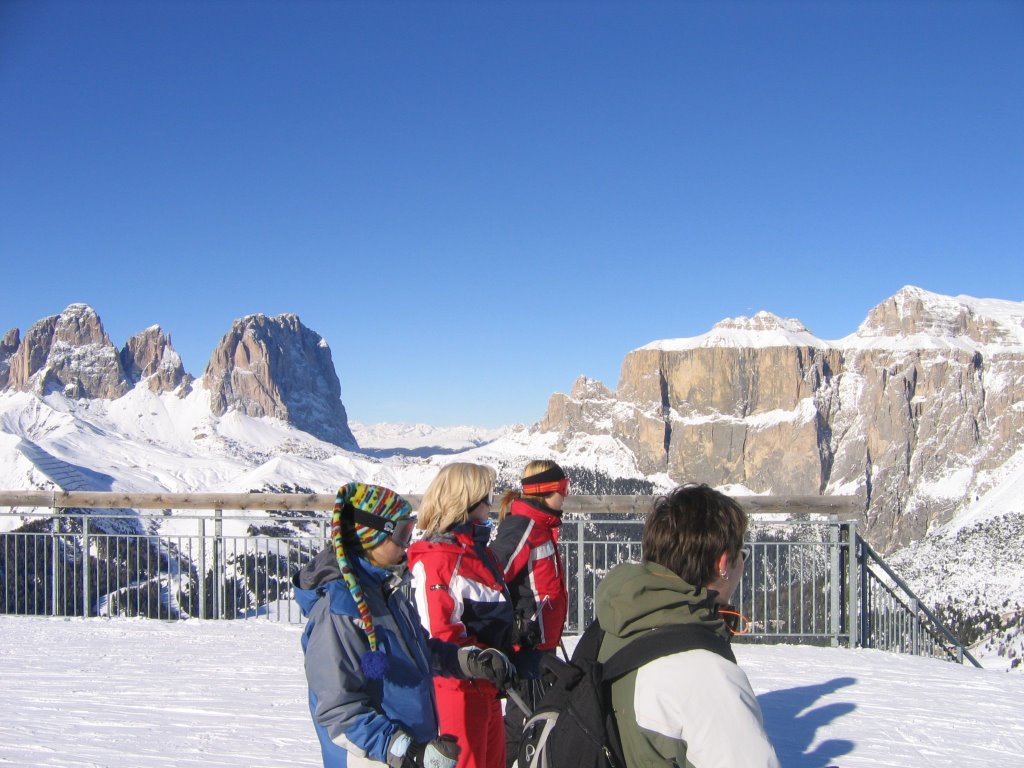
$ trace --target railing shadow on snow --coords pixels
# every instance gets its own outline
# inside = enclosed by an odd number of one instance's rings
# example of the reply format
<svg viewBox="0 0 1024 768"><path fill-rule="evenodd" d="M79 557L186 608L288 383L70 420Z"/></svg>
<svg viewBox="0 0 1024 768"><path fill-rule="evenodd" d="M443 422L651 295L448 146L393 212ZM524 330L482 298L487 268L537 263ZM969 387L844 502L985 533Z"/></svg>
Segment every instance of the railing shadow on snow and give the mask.
<svg viewBox="0 0 1024 768"><path fill-rule="evenodd" d="M763 713L765 728L775 747L780 764L789 768L830 768L836 759L853 751L855 743L845 739L828 739L811 747L818 730L857 709L853 702L838 702L815 706L820 699L842 688L855 684L857 679L850 677L840 677L821 684L802 686L765 693L757 697Z"/></svg>

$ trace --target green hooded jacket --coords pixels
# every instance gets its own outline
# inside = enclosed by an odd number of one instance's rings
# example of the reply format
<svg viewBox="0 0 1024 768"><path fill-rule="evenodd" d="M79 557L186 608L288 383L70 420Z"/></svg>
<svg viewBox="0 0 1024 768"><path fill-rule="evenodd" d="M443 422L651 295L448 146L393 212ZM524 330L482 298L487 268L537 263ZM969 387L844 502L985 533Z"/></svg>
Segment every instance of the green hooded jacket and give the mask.
<svg viewBox="0 0 1024 768"><path fill-rule="evenodd" d="M778 762L763 727L759 705L742 670L732 663L709 651L691 650L658 659L622 677L612 685L612 701L628 768L694 768L687 755L699 755L701 762L695 768L744 765L777 768ZM647 630L667 625L700 623L727 640L731 637L714 603L715 593L691 585L662 565L648 562L623 564L613 568L597 587L596 616L606 633L598 659L603 662ZM646 688L637 693L638 675ZM691 747L688 740L698 739ZM644 671L657 665L656 671Z"/></svg>

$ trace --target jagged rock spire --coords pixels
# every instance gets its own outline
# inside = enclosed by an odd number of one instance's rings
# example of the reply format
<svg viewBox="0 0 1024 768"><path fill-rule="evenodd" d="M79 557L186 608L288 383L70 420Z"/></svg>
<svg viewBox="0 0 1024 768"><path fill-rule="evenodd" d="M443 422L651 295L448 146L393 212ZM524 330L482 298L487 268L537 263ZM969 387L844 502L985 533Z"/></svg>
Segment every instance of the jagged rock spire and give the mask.
<svg viewBox="0 0 1024 768"><path fill-rule="evenodd" d="M321 336L304 326L295 314L284 314L276 317L254 314L235 321L214 351L203 377L204 383L210 393L212 413L219 416L233 409L254 417L269 416L281 419L324 440L343 447L356 447L356 441L348 426L347 416L340 397L340 383L335 371L329 346Z"/></svg>

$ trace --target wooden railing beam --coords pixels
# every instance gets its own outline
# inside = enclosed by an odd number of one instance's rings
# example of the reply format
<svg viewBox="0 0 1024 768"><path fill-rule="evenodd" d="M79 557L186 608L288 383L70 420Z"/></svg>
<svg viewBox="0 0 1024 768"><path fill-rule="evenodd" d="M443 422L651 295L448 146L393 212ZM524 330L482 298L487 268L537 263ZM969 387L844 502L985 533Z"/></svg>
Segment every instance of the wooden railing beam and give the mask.
<svg viewBox="0 0 1024 768"><path fill-rule="evenodd" d="M229 493L143 493L51 491L0 491L0 507L40 507L52 509L91 508L99 509L254 510L327 511L333 509L335 494ZM806 514L835 515L847 519L857 518L863 511L863 501L857 496L736 496L738 500L750 514ZM656 497L624 495L573 495L567 498L564 509L568 513L644 514L649 511ZM421 496L407 493L406 497L414 507L419 505Z"/></svg>

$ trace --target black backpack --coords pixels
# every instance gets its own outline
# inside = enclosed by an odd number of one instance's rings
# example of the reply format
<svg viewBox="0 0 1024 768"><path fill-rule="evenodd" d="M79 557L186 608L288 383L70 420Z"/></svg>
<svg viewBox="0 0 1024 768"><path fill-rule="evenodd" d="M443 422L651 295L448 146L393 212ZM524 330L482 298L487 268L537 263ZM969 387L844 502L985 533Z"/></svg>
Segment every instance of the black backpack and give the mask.
<svg viewBox="0 0 1024 768"><path fill-rule="evenodd" d="M701 649L712 651L735 663L735 658L728 642L707 627L697 624L670 625L654 629L632 641L602 664L596 660L605 633L596 620L585 630L568 663L553 656L543 662L545 681L551 684L536 710L525 724L518 757L518 768L627 768L611 704L611 682L659 657L686 650Z"/></svg>

